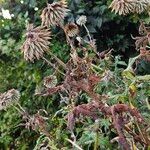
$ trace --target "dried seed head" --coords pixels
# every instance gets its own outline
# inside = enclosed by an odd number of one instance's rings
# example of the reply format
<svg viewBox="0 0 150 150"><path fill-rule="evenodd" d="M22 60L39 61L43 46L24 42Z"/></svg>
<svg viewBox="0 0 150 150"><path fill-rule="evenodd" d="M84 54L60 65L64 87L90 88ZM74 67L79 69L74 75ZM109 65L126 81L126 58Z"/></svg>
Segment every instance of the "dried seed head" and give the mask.
<svg viewBox="0 0 150 150"><path fill-rule="evenodd" d="M12 89L6 92L1 94L0 97L0 110L5 109L11 105L15 102L17 102L20 98L20 92L18 90Z"/></svg>
<svg viewBox="0 0 150 150"><path fill-rule="evenodd" d="M38 59L42 57L44 53L45 52L49 50L49 46L48 45L50 44L49 39L51 39L51 36L50 38L51 33L48 29L44 29L46 28L40 26L35 28L34 27L32 24L29 24L27 28L26 37L26 41L23 43L22 50L23 51L25 60L30 60L28 61L34 62L34 59Z"/></svg>
<svg viewBox="0 0 150 150"><path fill-rule="evenodd" d="M57 77L52 75L45 77L44 80L44 86L48 88L52 88L56 86L57 82Z"/></svg>
<svg viewBox="0 0 150 150"><path fill-rule="evenodd" d="M64 28L66 35L70 36L68 37L73 37L77 35L79 32L78 26L74 23L70 23L64 26L66 27Z"/></svg>
<svg viewBox="0 0 150 150"><path fill-rule="evenodd" d="M115 11L115 13L119 13L119 15L125 15L133 11L134 7L135 7L135 3L133 1L135 0L113 0L109 7L110 8L112 8L112 11Z"/></svg>
<svg viewBox="0 0 150 150"><path fill-rule="evenodd" d="M42 21L42 25L45 26L49 27L50 26L58 25L62 24L63 21L65 17L69 11L69 9L67 9L66 1L62 0L64 1L56 2L51 3L53 4L47 4L47 7L43 9L41 16Z"/></svg>
<svg viewBox="0 0 150 150"><path fill-rule="evenodd" d="M148 9L148 8L150 5L150 1L148 0L134 0L135 4L135 7L133 12L138 13L139 14L143 12L147 9Z"/></svg>
<svg viewBox="0 0 150 150"><path fill-rule="evenodd" d="M150 1L148 0L113 0L109 7L109 8L113 9L111 10L116 12L114 13L119 13L119 15L125 15L131 13L141 13L146 10L149 6L150 5Z"/></svg>
<svg viewBox="0 0 150 150"><path fill-rule="evenodd" d="M83 15L81 16L77 19L76 23L81 26L85 25L87 21L87 17Z"/></svg>

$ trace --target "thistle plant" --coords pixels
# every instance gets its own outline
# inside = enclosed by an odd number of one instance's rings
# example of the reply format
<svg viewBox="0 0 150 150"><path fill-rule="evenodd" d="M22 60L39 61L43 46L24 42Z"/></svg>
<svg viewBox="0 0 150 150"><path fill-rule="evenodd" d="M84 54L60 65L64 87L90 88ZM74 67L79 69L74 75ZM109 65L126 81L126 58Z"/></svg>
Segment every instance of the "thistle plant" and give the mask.
<svg viewBox="0 0 150 150"><path fill-rule="evenodd" d="M101 56L96 51L95 44L95 40L91 37L88 29L85 24L87 20L86 16L79 17L76 23L80 26L84 26L85 29L89 38L89 41L85 41L78 35L79 29L77 25L72 22L65 25L64 26L62 22L68 10L66 4L59 2L55 2L48 5L43 11L41 16L42 20L42 25L47 27L56 25L60 27L64 31L68 45L70 45L70 58L65 66L65 74L63 82L61 84L57 84L57 78L51 75L44 78L43 85L43 90L36 92L38 95L45 96L51 95L57 93L65 93L68 97L69 101L68 106L68 112L67 117L68 121L67 126L74 138L72 142L73 146L80 148L76 143L76 137L73 130L75 126L76 118L80 118L81 114L84 117L89 117L94 120L99 119L99 111L111 119L111 123L113 127L116 131L118 135L116 138L118 143L122 145L123 149L127 149L131 148L131 146L127 139L125 132L126 132L131 136L133 136L134 143L138 142L146 148L150 141L146 138L147 134L142 139L138 139L134 137L130 127L128 128L126 127L129 121L136 119L137 124L139 124L144 120L142 116L136 108L132 104L130 100L128 105L123 103L121 104L116 104L109 106L106 101L108 102L109 96L103 95L96 93L95 89L99 82L111 82L113 79L113 75L111 72L111 77L105 74L105 76L100 74L96 69L93 63L94 60L100 63L97 59ZM144 11L148 5L148 1L124 1L126 0L118 1L114 0L110 6L115 12L124 15L131 12L135 12L140 13ZM141 34L146 36L142 38L136 38L136 47L146 47L149 40L147 28L144 25L139 28ZM84 91L92 100L86 104L83 104L76 106L76 102L77 98ZM83 57L79 56L78 49L74 44L74 38L75 36L79 43L79 48ZM90 58L89 53L90 48L98 55L94 58ZM103 59L109 58L109 53L111 56L111 52L106 52ZM127 73L128 69L123 72L123 77L131 79L127 77ZM130 96L134 97L132 93L135 91L130 87ZM132 69L134 63L136 59L131 65L129 62L129 65ZM137 136L140 136L141 130L139 127L139 132ZM130 118L127 118L127 113L130 113ZM72 141L69 138L68 141ZM97 144L94 145L97 147Z"/></svg>
<svg viewBox="0 0 150 150"><path fill-rule="evenodd" d="M69 138L65 138L65 140L71 143L71 148L82 149L82 145L78 143L78 137L76 129L79 122L82 126L87 123L87 118L96 124L96 130L94 127L93 131L96 135L93 148L95 150L100 146L98 138L103 131L103 126L96 120L107 119L109 123L108 128L109 132L114 132L116 136L109 140L112 142L117 142L120 148L125 150L139 147L140 148L148 148L150 144L149 131L148 133L149 126L145 120L144 116L140 112L138 108L134 104L138 95L136 88L149 79L149 75L145 76L136 76L135 72L139 59L145 59L149 61L149 51L146 49L149 44L149 28L142 24L139 29L139 33L142 37L135 37L136 42L135 43L137 49L140 49L140 54L134 58L130 59L126 69L117 72L117 66L119 63L115 58L115 66L113 62L114 60L112 53L112 48L101 53L97 52L95 39L91 37L90 33L86 25L87 20L86 16L80 16L75 23L75 22L64 23L65 17L69 11L67 7L66 1L62 1L58 2L54 2L51 4L47 4L47 6L42 12L41 17L42 21L41 26L34 28L34 25L30 24L27 29L25 42L23 43L22 50L24 54L24 59L32 62L36 59L40 59L41 58L54 68L54 73L44 77L40 88L35 89L35 96L51 96L55 94L60 95L60 99L66 96L67 100L59 111L52 117L51 122L54 120L58 113L62 113L62 119L65 123L65 127L69 132ZM19 107L19 112L21 113L25 128L34 130L45 136L46 138L50 139L48 143L55 143L55 145L60 145L58 143L48 129L48 125L47 120L50 118L42 116L39 111L33 115L29 115L29 113L21 107ZM70 49L70 56L66 64L50 52L49 48L51 36L51 31L50 27L54 26L58 26L63 31L66 36L66 41L63 41L68 44ZM110 6L115 13L119 13L119 15L125 15L129 13L140 13L146 10L149 4L149 0L113 0ZM20 98L19 92L14 89L0 95L1 109ZM63 68L56 67L52 62L44 57L44 53L49 53ZM84 28L89 39L85 41L80 35L80 27L84 27ZM48 145L46 141L45 147L43 145L39 144L41 148L44 147L49 149L54 147L50 144ZM55 72L58 69L61 76L61 82L57 77ZM84 102L81 98L83 95L87 97ZM116 92L112 93L109 91L110 87ZM75 45L75 40L78 40L78 46ZM117 103L112 101L117 98ZM48 115L45 109L43 112ZM63 148L58 146L59 149Z"/></svg>

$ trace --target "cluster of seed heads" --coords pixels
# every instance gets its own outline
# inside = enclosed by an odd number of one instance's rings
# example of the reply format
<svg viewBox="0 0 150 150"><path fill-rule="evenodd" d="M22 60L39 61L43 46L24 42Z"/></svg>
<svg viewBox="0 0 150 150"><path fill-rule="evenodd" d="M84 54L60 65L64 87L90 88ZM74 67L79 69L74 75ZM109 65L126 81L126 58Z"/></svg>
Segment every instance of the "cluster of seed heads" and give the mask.
<svg viewBox="0 0 150 150"><path fill-rule="evenodd" d="M8 91L1 94L0 95L0 110L1 110L5 109L11 105L12 105L20 99L20 92L18 90L12 89L10 90L8 90Z"/></svg>

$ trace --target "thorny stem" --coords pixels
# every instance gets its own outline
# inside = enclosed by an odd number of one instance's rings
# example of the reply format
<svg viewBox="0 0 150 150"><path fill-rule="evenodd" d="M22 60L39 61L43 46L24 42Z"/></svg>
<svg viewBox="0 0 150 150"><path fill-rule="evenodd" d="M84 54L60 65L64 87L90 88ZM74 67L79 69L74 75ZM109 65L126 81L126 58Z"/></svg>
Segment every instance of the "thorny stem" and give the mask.
<svg viewBox="0 0 150 150"><path fill-rule="evenodd" d="M98 138L99 140L98 136L98 132L97 130L96 134L94 146L94 150L97 150L98 148Z"/></svg>
<svg viewBox="0 0 150 150"><path fill-rule="evenodd" d="M24 112L25 114L25 111L19 103L17 102L16 104L20 107L18 107L14 105L11 105L22 115Z"/></svg>
<svg viewBox="0 0 150 150"><path fill-rule="evenodd" d="M21 114L22 114L21 110L17 107L13 105L12 106Z"/></svg>
<svg viewBox="0 0 150 150"><path fill-rule="evenodd" d="M41 58L45 61L45 62L56 70L61 74L64 76L65 76L65 74L57 68L56 68L54 64L53 64L48 60L44 57Z"/></svg>
<svg viewBox="0 0 150 150"><path fill-rule="evenodd" d="M68 139L65 139L69 142L79 150L84 150L74 142L72 140Z"/></svg>
<svg viewBox="0 0 150 150"><path fill-rule="evenodd" d="M54 54L51 52L49 52L50 55L55 58L55 59L60 65L64 67L65 70L66 68L66 64L62 61Z"/></svg>
<svg viewBox="0 0 150 150"><path fill-rule="evenodd" d="M94 64L91 64L93 68L97 69L98 70L103 71L103 69L98 66Z"/></svg>
<svg viewBox="0 0 150 150"><path fill-rule="evenodd" d="M142 132L139 126L138 122L135 122L136 125L142 138L146 144L146 141Z"/></svg>
<svg viewBox="0 0 150 150"><path fill-rule="evenodd" d="M92 39L90 35L89 31L85 24L83 25L88 35L88 36L91 43Z"/></svg>
<svg viewBox="0 0 150 150"><path fill-rule="evenodd" d="M24 113L25 111L22 106L18 103L16 104L19 106L20 110L22 110Z"/></svg>
<svg viewBox="0 0 150 150"><path fill-rule="evenodd" d="M73 131L71 131L71 134L73 138L73 142L76 143L76 137Z"/></svg>
<svg viewBox="0 0 150 150"><path fill-rule="evenodd" d="M133 129L128 128L130 127L125 126L125 130L132 135L134 139L140 143L140 144L144 146L145 145L147 144L140 138L139 139L139 135L138 135L131 130Z"/></svg>

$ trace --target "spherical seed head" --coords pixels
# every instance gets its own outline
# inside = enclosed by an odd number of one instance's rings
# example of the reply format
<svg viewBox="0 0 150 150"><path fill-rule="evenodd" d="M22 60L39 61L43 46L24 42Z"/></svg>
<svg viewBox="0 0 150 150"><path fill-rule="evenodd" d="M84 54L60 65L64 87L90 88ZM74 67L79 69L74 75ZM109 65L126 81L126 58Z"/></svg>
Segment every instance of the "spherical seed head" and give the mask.
<svg viewBox="0 0 150 150"><path fill-rule="evenodd" d="M56 86L57 82L57 77L52 75L45 77L44 80L44 86L48 88L52 88Z"/></svg>
<svg viewBox="0 0 150 150"><path fill-rule="evenodd" d="M135 7L133 12L140 14L149 8L147 7L150 7L150 0L134 0L135 2Z"/></svg>
<svg viewBox="0 0 150 150"><path fill-rule="evenodd" d="M79 33L79 31L78 26L74 23L67 23L69 24L65 25L65 29L64 27L65 32L69 37L73 37Z"/></svg>
<svg viewBox="0 0 150 150"><path fill-rule="evenodd" d="M33 62L34 62L35 59L40 59L43 55L45 51L46 53L49 49L49 45L50 43L49 40L51 39L50 35L51 37L51 32L47 29L45 29L45 28L41 26L34 28L33 24L29 24L27 28L26 37L26 41L23 43L22 50L23 51L25 60L27 60Z"/></svg>
<svg viewBox="0 0 150 150"><path fill-rule="evenodd" d="M111 10L116 12L114 13L119 13L119 15L125 15L131 13L141 13L147 9L150 5L150 1L148 0L113 0L109 7L109 8L113 9Z"/></svg>
<svg viewBox="0 0 150 150"><path fill-rule="evenodd" d="M133 11L135 6L135 3L134 5L133 0L113 0L109 7L109 8L113 9L111 10L116 12L114 13L119 13L119 15L125 15Z"/></svg>
<svg viewBox="0 0 150 150"><path fill-rule="evenodd" d="M0 110L5 109L11 105L16 102L20 99L20 92L18 90L12 89L6 92L1 94L0 97Z"/></svg>
<svg viewBox="0 0 150 150"><path fill-rule="evenodd" d="M43 9L41 16L42 21L42 25L45 26L49 27L50 26L61 25L65 17L68 13L71 10L67 9L66 1L65 3L65 1L62 1L58 2L54 2L51 4L47 4L47 7Z"/></svg>
<svg viewBox="0 0 150 150"><path fill-rule="evenodd" d="M81 26L85 25L87 21L87 17L83 15L81 16L77 19L76 23Z"/></svg>

